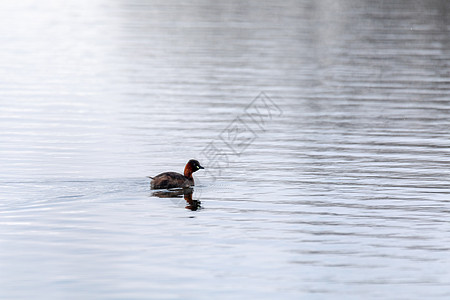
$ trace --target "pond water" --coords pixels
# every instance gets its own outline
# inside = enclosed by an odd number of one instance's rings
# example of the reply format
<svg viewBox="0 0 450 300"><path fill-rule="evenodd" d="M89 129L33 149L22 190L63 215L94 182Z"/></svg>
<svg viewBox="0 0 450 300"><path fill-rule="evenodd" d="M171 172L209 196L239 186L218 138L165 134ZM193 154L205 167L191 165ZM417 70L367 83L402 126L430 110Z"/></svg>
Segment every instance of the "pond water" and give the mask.
<svg viewBox="0 0 450 300"><path fill-rule="evenodd" d="M151 1L139 0L21 1L3 0L0 7L0 299L449 299L450 295L450 3L444 0L410 1L247 1ZM207 168L194 174L196 184L192 196L172 198L151 192L147 176L167 171L181 171L190 158L196 158Z"/></svg>

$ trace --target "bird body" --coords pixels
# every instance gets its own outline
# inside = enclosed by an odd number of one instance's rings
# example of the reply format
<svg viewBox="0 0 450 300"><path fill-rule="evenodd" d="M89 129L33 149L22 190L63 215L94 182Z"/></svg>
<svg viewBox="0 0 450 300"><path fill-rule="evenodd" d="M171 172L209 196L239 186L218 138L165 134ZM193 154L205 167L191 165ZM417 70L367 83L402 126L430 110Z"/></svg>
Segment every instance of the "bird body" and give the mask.
<svg viewBox="0 0 450 300"><path fill-rule="evenodd" d="M151 189L160 189L183 188L187 188L194 185L194 179L192 174L200 169L204 169L197 160L189 160L184 169L184 175L176 172L165 172L158 175L154 177L149 177L152 178L151 185Z"/></svg>

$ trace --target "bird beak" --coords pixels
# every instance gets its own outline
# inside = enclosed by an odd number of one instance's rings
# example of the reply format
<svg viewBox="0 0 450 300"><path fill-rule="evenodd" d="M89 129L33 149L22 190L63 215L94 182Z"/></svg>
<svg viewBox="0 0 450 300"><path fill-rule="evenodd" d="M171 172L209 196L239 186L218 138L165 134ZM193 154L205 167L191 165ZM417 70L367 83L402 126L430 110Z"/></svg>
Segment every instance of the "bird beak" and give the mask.
<svg viewBox="0 0 450 300"><path fill-rule="evenodd" d="M199 167L198 165L199 169L203 169L205 168L199 165Z"/></svg>

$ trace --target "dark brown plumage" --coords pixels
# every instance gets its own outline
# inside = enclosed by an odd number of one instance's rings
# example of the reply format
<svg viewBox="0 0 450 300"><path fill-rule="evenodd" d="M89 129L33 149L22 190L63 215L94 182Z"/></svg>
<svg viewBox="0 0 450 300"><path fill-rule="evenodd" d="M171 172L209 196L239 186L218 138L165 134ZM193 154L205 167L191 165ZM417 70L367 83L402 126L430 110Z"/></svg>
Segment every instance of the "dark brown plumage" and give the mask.
<svg viewBox="0 0 450 300"><path fill-rule="evenodd" d="M200 169L204 169L197 160L189 160L185 167L184 171L184 175L176 172L168 172L162 173L154 177L149 177L152 178L151 185L151 189L161 189L182 188L186 188L194 185L194 180L192 174Z"/></svg>

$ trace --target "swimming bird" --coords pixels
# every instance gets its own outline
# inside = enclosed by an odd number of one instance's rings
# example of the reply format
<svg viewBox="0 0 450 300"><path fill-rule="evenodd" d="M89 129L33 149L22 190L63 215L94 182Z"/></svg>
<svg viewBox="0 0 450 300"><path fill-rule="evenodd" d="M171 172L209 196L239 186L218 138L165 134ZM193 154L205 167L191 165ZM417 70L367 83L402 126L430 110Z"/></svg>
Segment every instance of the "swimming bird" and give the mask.
<svg viewBox="0 0 450 300"><path fill-rule="evenodd" d="M152 179L151 184L151 189L161 189L182 188L186 188L194 185L194 180L192 174L200 169L204 169L197 160L192 159L187 162L184 171L184 175L176 172L165 172L158 175L154 177L148 177Z"/></svg>

